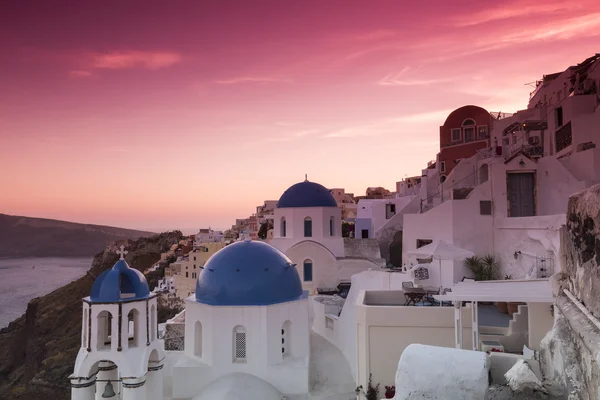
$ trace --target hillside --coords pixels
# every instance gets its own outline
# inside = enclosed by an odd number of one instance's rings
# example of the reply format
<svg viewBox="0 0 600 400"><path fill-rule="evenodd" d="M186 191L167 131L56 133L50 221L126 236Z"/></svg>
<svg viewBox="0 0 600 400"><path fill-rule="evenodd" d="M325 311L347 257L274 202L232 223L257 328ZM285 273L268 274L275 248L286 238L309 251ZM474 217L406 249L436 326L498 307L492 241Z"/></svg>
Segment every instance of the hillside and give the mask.
<svg viewBox="0 0 600 400"><path fill-rule="evenodd" d="M96 225L75 223L56 220L0 214L0 257L51 256L91 256L101 251L109 244L117 240L136 239L141 237L154 235L153 233L141 231Z"/></svg>
<svg viewBox="0 0 600 400"><path fill-rule="evenodd" d="M72 373L74 364L81 342L81 334L82 298L90 294L92 284L96 277L105 270L112 267L119 257L114 253L106 251L95 255L91 268L85 276L47 295L30 301L24 315L14 321L6 328L0 330L0 399L29 400L39 399L68 400L70 396L68 376ZM183 237L180 231L175 231L136 240L127 246L128 253L125 258L131 267L142 271L159 261L161 253L166 251ZM159 322L174 315L178 310L167 309L159 297Z"/></svg>

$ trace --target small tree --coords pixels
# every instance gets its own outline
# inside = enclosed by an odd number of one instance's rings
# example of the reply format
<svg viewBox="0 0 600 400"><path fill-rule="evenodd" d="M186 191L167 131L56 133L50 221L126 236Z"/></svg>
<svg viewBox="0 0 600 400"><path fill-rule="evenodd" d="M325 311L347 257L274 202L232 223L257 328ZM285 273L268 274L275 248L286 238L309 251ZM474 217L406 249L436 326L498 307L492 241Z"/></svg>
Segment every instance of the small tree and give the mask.
<svg viewBox="0 0 600 400"><path fill-rule="evenodd" d="M273 226L271 222L267 221L267 222L262 223L259 229L258 233L258 237L263 240L267 238L267 234L270 229L273 229Z"/></svg>
<svg viewBox="0 0 600 400"><path fill-rule="evenodd" d="M348 222L343 222L342 225L342 236L345 237L350 237L350 233L355 231L355 225Z"/></svg>
<svg viewBox="0 0 600 400"><path fill-rule="evenodd" d="M368 387L365 396L367 400L379 400L379 389L380 385L379 383L373 387L372 382L372 374L370 374L369 377Z"/></svg>

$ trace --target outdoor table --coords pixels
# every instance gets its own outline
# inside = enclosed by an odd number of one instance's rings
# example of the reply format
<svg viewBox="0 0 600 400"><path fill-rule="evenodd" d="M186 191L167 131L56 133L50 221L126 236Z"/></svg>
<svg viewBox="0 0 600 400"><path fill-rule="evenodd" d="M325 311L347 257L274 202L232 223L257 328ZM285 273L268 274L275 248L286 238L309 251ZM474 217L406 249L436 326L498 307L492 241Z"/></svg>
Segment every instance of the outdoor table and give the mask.
<svg viewBox="0 0 600 400"><path fill-rule="evenodd" d="M420 288L408 288L404 289L404 294L406 299L405 306L411 305L411 304L415 305L426 297L427 293L426 289Z"/></svg>
<svg viewBox="0 0 600 400"><path fill-rule="evenodd" d="M435 295L439 295L440 293L440 288L438 287L425 287L424 290L426 291L426 295L425 297L428 302L432 304L435 304L435 299L432 297Z"/></svg>

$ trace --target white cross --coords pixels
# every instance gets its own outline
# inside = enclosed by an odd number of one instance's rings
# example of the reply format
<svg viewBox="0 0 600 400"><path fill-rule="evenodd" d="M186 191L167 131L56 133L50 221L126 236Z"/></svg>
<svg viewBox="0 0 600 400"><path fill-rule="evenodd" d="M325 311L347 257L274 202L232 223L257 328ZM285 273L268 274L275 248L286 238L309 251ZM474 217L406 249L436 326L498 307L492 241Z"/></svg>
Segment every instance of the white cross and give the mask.
<svg viewBox="0 0 600 400"><path fill-rule="evenodd" d="M124 246L122 244L120 247L120 250L116 251L116 254L120 255L120 260L124 260L124 256L129 253L127 252L129 251L124 250Z"/></svg>

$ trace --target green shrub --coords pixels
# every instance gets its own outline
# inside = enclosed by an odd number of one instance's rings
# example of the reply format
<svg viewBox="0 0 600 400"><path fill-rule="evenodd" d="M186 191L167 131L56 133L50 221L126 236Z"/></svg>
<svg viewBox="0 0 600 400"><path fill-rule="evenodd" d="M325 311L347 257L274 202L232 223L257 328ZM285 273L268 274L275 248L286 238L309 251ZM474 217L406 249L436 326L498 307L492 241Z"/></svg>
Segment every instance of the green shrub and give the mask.
<svg viewBox="0 0 600 400"><path fill-rule="evenodd" d="M476 281L480 281L497 280L498 278L499 263L498 262L494 255L488 255L481 257L475 256L466 258L464 262L464 266L472 273L473 277Z"/></svg>

